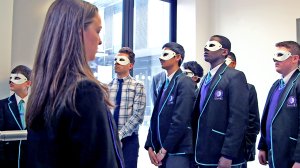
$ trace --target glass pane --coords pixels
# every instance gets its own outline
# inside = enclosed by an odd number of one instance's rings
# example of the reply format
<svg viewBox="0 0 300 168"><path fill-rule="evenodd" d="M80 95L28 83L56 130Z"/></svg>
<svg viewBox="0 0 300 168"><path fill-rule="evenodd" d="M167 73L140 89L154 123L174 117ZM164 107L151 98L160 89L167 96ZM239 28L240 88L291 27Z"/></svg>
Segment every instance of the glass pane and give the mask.
<svg viewBox="0 0 300 168"><path fill-rule="evenodd" d="M138 168L144 168L142 167L153 168L157 167L151 164L148 153L143 147L145 143L147 137L153 106L151 95L152 90L151 89L152 76L162 71L160 62L159 61L159 57L161 53L161 49L162 45L169 41L169 27L170 15L169 17L170 9L170 4L159 0L135 0L134 13L134 39L133 48L136 55L136 60L133 71L133 76L144 83L146 90L146 98L147 98L145 115L143 124L141 126L139 132L139 138L140 146L138 162Z"/></svg>
<svg viewBox="0 0 300 168"><path fill-rule="evenodd" d="M144 82L145 87L147 90L147 105L145 115L144 124L149 125L149 121L152 111L153 105L151 97L151 88L152 76L163 70L159 61L159 57L161 50L162 45L169 41L169 36L170 4L159 0L135 0L134 23L134 51L136 55L136 62L134 66L133 75L136 79Z"/></svg>
<svg viewBox="0 0 300 168"><path fill-rule="evenodd" d="M122 12L123 14L122 6L123 0L100 0L102 1L89 0L98 7L99 11L102 21L102 25L103 27L101 31L100 36L102 40L102 44L98 47L98 51L96 55L96 59L89 63L92 69L94 74L100 82L109 83L115 75L113 68L114 64L114 58L118 51L121 47L122 37Z"/></svg>

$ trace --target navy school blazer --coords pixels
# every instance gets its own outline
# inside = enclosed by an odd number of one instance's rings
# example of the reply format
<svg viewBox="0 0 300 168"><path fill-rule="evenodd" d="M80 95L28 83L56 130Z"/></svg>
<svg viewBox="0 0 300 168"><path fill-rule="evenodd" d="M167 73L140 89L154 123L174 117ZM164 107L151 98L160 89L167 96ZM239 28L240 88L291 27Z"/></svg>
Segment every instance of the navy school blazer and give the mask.
<svg viewBox="0 0 300 168"><path fill-rule="evenodd" d="M196 100L193 116L193 124L195 151L195 162L200 165L211 166L217 166L220 157L224 156L232 159L232 165L239 165L245 163L244 148L245 144L244 140L246 129L248 124L249 110L249 91L246 78L243 72L230 68L224 63L223 63L214 76L209 86L202 111L199 110L199 107L201 95L201 90L200 90ZM201 89L204 79L200 85Z"/></svg>
<svg viewBox="0 0 300 168"><path fill-rule="evenodd" d="M193 153L192 139L191 120L194 101L195 84L192 79L183 74L181 68L175 73L166 90L162 98L163 89L160 89L159 94L156 101L151 118L150 127L148 133L147 139L145 144L145 148L147 151L149 147L152 147L154 151L158 152L162 147L166 149L169 155L176 154L189 154ZM159 107L160 101L164 101L161 107ZM164 85L160 88L164 88L165 82Z"/></svg>
<svg viewBox="0 0 300 168"><path fill-rule="evenodd" d="M276 107L276 111L270 128L271 132L271 149L269 154L269 160L272 159L273 163L273 168L277 168L290 167L296 162L300 162L300 104L300 73L298 68L293 74L288 82L285 87L280 96L279 101ZM266 133L266 124L269 108L270 101L273 93L279 84L279 80L276 80L272 86L269 92L265 105L261 122L261 135L260 140L258 145L258 149L268 152L267 144L265 139Z"/></svg>

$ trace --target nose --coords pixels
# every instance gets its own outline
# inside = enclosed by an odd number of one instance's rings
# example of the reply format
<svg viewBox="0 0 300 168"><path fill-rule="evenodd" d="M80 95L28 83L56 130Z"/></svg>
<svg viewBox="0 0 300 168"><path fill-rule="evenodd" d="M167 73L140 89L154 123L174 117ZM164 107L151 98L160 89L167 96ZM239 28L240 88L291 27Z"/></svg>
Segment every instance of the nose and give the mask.
<svg viewBox="0 0 300 168"><path fill-rule="evenodd" d="M99 40L99 44L97 45L101 45L102 44L102 40Z"/></svg>

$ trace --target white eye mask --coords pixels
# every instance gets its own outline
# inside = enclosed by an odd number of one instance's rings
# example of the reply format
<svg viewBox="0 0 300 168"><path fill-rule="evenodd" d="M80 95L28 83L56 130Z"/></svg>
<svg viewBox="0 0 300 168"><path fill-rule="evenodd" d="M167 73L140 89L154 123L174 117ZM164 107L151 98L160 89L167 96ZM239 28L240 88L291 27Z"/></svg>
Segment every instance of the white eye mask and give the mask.
<svg viewBox="0 0 300 168"><path fill-rule="evenodd" d="M206 49L210 51L216 51L222 48L222 45L217 41L208 41L205 46L205 50Z"/></svg>
<svg viewBox="0 0 300 168"><path fill-rule="evenodd" d="M162 54L159 58L162 60L169 60L177 55L176 54L174 51L170 50L164 50L163 49Z"/></svg>
<svg viewBox="0 0 300 168"><path fill-rule="evenodd" d="M18 73L19 74L11 74L10 77L10 81L8 82L11 82L15 84L21 84L25 83L28 79L22 74Z"/></svg>
<svg viewBox="0 0 300 168"><path fill-rule="evenodd" d="M130 63L130 61L128 57L124 56L116 56L114 60L115 60L114 63L115 65L117 63L121 65L126 65Z"/></svg>
<svg viewBox="0 0 300 168"><path fill-rule="evenodd" d="M290 52L282 50L277 50L274 54L273 60L274 62L279 61L279 62L284 61L290 57L291 56L293 55L290 53Z"/></svg>
<svg viewBox="0 0 300 168"><path fill-rule="evenodd" d="M194 75L194 74L191 70L187 69L184 69L183 72L185 75L192 78Z"/></svg>

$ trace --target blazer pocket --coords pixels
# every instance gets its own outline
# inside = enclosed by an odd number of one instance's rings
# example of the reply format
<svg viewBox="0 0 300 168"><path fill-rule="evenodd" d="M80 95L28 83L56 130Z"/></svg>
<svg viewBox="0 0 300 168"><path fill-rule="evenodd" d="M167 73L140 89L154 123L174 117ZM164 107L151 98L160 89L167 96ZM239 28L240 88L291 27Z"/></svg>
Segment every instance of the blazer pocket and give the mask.
<svg viewBox="0 0 300 168"><path fill-rule="evenodd" d="M290 140L298 142L297 141L297 139L292 137L289 137Z"/></svg>

